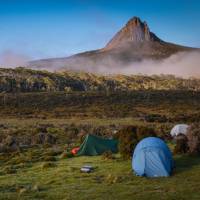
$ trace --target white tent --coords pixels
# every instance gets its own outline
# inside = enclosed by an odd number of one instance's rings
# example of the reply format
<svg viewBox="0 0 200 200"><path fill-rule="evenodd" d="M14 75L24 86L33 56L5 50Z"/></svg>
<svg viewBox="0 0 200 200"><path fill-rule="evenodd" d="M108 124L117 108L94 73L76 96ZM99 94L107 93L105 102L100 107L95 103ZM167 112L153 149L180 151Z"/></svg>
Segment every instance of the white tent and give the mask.
<svg viewBox="0 0 200 200"><path fill-rule="evenodd" d="M179 136L177 135L182 134L186 135L187 133L187 129L190 127L188 125L184 124L177 124L179 125L175 125L172 129L170 133L172 137Z"/></svg>

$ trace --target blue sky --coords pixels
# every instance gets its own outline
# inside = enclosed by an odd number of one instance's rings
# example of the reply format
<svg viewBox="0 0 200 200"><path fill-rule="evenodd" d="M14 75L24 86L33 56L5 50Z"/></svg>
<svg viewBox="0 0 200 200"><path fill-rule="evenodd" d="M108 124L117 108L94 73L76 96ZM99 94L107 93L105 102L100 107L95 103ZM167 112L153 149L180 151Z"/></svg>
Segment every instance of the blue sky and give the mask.
<svg viewBox="0 0 200 200"><path fill-rule="evenodd" d="M120 28L133 16L138 16L143 20L147 21L151 30L164 40L184 45L196 47L200 47L200 0L0 0L0 54L7 52L12 52L30 57L32 59L36 59L50 57L61 57L84 51L103 47Z"/></svg>

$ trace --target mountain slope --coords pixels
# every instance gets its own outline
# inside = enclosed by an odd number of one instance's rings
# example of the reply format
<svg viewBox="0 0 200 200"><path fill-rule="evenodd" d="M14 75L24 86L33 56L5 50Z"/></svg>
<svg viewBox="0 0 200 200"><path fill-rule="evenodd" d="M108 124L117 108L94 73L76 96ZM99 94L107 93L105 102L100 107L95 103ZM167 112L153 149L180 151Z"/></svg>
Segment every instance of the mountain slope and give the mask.
<svg viewBox="0 0 200 200"><path fill-rule="evenodd" d="M128 65L133 62L137 62L141 61L145 59L158 60L166 58L176 53L186 51L191 51L196 49L173 44L166 42L157 37L154 33L150 32L150 30L146 22L142 22L138 17L134 17L128 21L128 22L110 41L105 47L101 49L77 54L69 57L63 58L56 58L31 61L28 66L32 68L43 69L53 69L84 70L92 72L100 71L105 68L114 69L118 67L124 66Z"/></svg>

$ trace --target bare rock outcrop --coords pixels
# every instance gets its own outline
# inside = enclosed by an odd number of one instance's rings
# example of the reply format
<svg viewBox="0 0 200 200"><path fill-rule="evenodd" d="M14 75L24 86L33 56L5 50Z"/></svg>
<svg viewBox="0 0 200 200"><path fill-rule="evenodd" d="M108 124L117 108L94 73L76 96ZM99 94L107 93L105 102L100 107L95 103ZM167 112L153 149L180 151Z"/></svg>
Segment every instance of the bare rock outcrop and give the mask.
<svg viewBox="0 0 200 200"><path fill-rule="evenodd" d="M151 33L149 28L146 22L142 22L139 17L132 17L127 23L113 38L106 46L104 49L105 50L106 50L118 47L128 42L136 43L154 41L161 41L155 34Z"/></svg>

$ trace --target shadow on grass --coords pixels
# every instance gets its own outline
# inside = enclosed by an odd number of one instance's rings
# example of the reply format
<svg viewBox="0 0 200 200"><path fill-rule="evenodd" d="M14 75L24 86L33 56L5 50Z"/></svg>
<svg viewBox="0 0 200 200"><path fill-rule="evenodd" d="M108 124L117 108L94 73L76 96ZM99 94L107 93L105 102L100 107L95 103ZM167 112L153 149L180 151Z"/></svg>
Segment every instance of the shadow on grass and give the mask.
<svg viewBox="0 0 200 200"><path fill-rule="evenodd" d="M198 166L200 167L200 156L183 155L179 156L176 156L174 159L175 163L174 174L177 174L185 172L191 170L193 167Z"/></svg>

